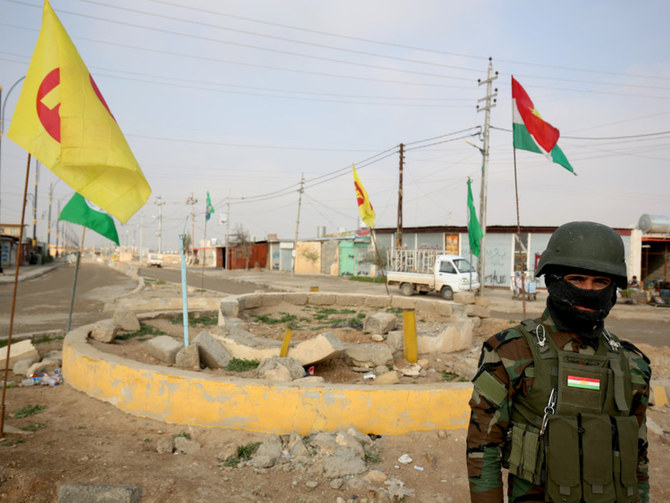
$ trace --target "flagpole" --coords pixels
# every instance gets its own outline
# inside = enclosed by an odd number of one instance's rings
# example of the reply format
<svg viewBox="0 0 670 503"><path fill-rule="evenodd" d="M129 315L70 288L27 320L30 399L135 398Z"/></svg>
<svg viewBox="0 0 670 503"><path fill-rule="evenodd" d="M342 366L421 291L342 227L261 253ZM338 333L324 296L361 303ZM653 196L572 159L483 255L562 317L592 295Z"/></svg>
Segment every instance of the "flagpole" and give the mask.
<svg viewBox="0 0 670 503"><path fill-rule="evenodd" d="M515 188L516 206L517 228L517 236L519 248L522 249L521 233L520 226L519 198L518 188L517 173L516 150L513 146L514 166L514 174ZM521 290L522 304L523 314L524 320L526 317L525 285L524 276L524 271L521 271ZM514 257L514 262L516 262L516 257ZM514 288L514 285L511 286Z"/></svg>
<svg viewBox="0 0 670 503"><path fill-rule="evenodd" d="M18 247L17 247L14 285L11 309L10 320L7 344L6 359L3 383L2 396L2 400L0 406L0 439L4 434L5 401L11 348L12 342L13 326L15 311L19 270L22 248L23 231L28 188L30 161L31 163L31 153L28 154L27 162L25 182L23 202L21 217L21 224L19 230Z"/></svg>
<svg viewBox="0 0 670 503"><path fill-rule="evenodd" d="M76 285L77 281L80 262L81 255L83 248L86 227L82 224L82 233L80 246L77 255L75 266L71 296L69 310L68 319L66 329L66 335L70 331L75 295Z"/></svg>
<svg viewBox="0 0 670 503"><path fill-rule="evenodd" d="M207 217L205 222L204 229L204 241L202 249L202 256L201 277L201 288L205 289L204 288L204 271L205 267L206 247L206 241L207 221Z"/></svg>
<svg viewBox="0 0 670 503"><path fill-rule="evenodd" d="M378 260L381 271L384 278L384 280L387 296L391 296L390 295L388 287L388 282L379 251L377 245L374 231L372 228L370 229L373 243Z"/></svg>

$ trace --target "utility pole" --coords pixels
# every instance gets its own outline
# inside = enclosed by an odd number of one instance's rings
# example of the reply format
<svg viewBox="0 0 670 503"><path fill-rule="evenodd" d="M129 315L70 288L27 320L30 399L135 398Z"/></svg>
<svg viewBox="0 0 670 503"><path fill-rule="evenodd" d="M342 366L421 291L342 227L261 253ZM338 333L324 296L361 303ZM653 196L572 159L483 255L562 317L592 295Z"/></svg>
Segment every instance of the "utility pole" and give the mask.
<svg viewBox="0 0 670 503"><path fill-rule="evenodd" d="M299 225L300 220L301 202L303 192L304 182L304 173L301 173L301 179L300 183L299 196L297 217L295 235L294 239L293 254L293 259L292 276L295 275L296 264L297 258L297 248Z"/></svg>
<svg viewBox="0 0 670 503"><path fill-rule="evenodd" d="M486 80L478 79L478 85L486 84L486 96L478 100L478 103L484 102L484 106L477 105L477 111L485 111L483 147L482 152L483 159L482 164L482 176L480 198L480 225L482 230L482 234L478 264L478 276L480 283L479 295L482 295L485 284L486 230L487 196L487 188L489 149L490 113L491 109L496 105L497 97L497 88L493 89L492 86L493 80L497 79L498 75L497 71L493 72L492 58L489 58L489 62L487 76Z"/></svg>
<svg viewBox="0 0 670 503"><path fill-rule="evenodd" d="M50 244L51 230L52 209L53 189L53 182L50 182L49 191L48 215L47 230L47 256L51 256Z"/></svg>
<svg viewBox="0 0 670 503"><path fill-rule="evenodd" d="M402 248L402 234L403 230L402 215L403 193L403 178L404 156L404 145L405 144L401 143L399 153L399 175L398 198L398 204L397 227L395 245L396 249Z"/></svg>
<svg viewBox="0 0 670 503"><path fill-rule="evenodd" d="M191 212L192 222L191 244L191 248L194 249L196 246L194 231L195 212L194 207L195 209L195 205L198 201L199 200L192 195L194 194L191 194L187 200L186 203L192 206Z"/></svg>
<svg viewBox="0 0 670 503"><path fill-rule="evenodd" d="M36 231L37 199L38 192L39 174L39 163L36 159L35 179L35 183L33 201L33 227L32 248L36 247Z"/></svg>
<svg viewBox="0 0 670 503"><path fill-rule="evenodd" d="M159 247L158 252L162 255L162 206L166 204L163 200L161 196L157 196L156 201L153 202L159 207L159 218L158 237L158 241Z"/></svg>
<svg viewBox="0 0 670 503"><path fill-rule="evenodd" d="M60 221L61 220L57 219L56 224L56 251L55 256L59 258L59 250L60 230L61 226ZM58 199L58 216L60 216L60 199Z"/></svg>
<svg viewBox="0 0 670 503"><path fill-rule="evenodd" d="M230 268L228 260L230 256L229 242L230 230L230 203L229 200L226 204L227 207L226 224L225 251L226 255L225 260L225 268L226 270ZM228 196L230 199L230 191Z"/></svg>

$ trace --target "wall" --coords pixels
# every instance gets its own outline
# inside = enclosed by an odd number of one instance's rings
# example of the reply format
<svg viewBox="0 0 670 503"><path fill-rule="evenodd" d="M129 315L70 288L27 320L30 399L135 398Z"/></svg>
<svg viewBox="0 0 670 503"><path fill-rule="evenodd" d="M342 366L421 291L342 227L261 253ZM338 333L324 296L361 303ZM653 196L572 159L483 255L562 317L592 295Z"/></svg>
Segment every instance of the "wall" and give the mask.
<svg viewBox="0 0 670 503"><path fill-rule="evenodd" d="M318 274L321 270L321 241L306 241L304 242L298 242L297 247L295 273L298 274ZM305 254L314 254L318 256L317 260L315 261L310 260Z"/></svg>

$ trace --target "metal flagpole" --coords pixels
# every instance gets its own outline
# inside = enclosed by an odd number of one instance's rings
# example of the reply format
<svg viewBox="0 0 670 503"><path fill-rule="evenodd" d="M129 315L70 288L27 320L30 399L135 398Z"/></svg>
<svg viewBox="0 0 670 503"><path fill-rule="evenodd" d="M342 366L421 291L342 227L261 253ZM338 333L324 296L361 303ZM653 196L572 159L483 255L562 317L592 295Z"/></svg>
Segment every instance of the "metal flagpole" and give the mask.
<svg viewBox="0 0 670 503"><path fill-rule="evenodd" d="M13 326L15 311L17 289L22 247L23 232L29 175L29 169L32 155L28 154L25 183L23 202L21 217L21 222L19 230L19 238L15 262L16 260L15 275L11 311L7 345L5 369L3 382L2 399L0 406L0 439L4 434L5 400L8 376L11 346L12 342Z"/></svg>
<svg viewBox="0 0 670 503"><path fill-rule="evenodd" d="M518 189L517 174L516 152L516 148L513 148L514 164L514 173L515 187L516 205L517 227L517 236L519 249L523 249L521 238L520 224L519 201ZM526 317L525 284L524 271L521 271L521 290L522 304L523 314L524 320ZM515 255L514 260L516 266L516 257Z"/></svg>
<svg viewBox="0 0 670 503"><path fill-rule="evenodd" d="M86 227L82 225L82 233L80 246L77 255L74 274L69 310L66 330L66 334L69 333L71 326L71 322L72 316L75 297L76 285L77 281L80 262L81 254L82 254Z"/></svg>

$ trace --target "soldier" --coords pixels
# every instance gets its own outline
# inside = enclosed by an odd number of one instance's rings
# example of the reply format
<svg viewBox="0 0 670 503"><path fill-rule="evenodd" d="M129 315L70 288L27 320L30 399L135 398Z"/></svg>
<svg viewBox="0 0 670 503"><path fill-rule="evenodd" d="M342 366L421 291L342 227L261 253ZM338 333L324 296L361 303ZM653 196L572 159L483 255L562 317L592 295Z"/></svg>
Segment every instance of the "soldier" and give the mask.
<svg viewBox="0 0 670 503"><path fill-rule="evenodd" d="M626 288L627 280L624 246L621 237L611 228L594 222L572 222L559 227L551 237L538 265L537 276L544 275L548 292L547 307L539 319L525 321L515 327L492 336L484 343L470 403L471 416L467 438L467 462L472 503L501 503L503 499L501 466L508 469L508 502L544 501L569 503L610 502L649 502L649 493L646 424L645 420L651 373L648 358L632 344L618 339L607 331L603 322L616 301L616 287Z"/></svg>

